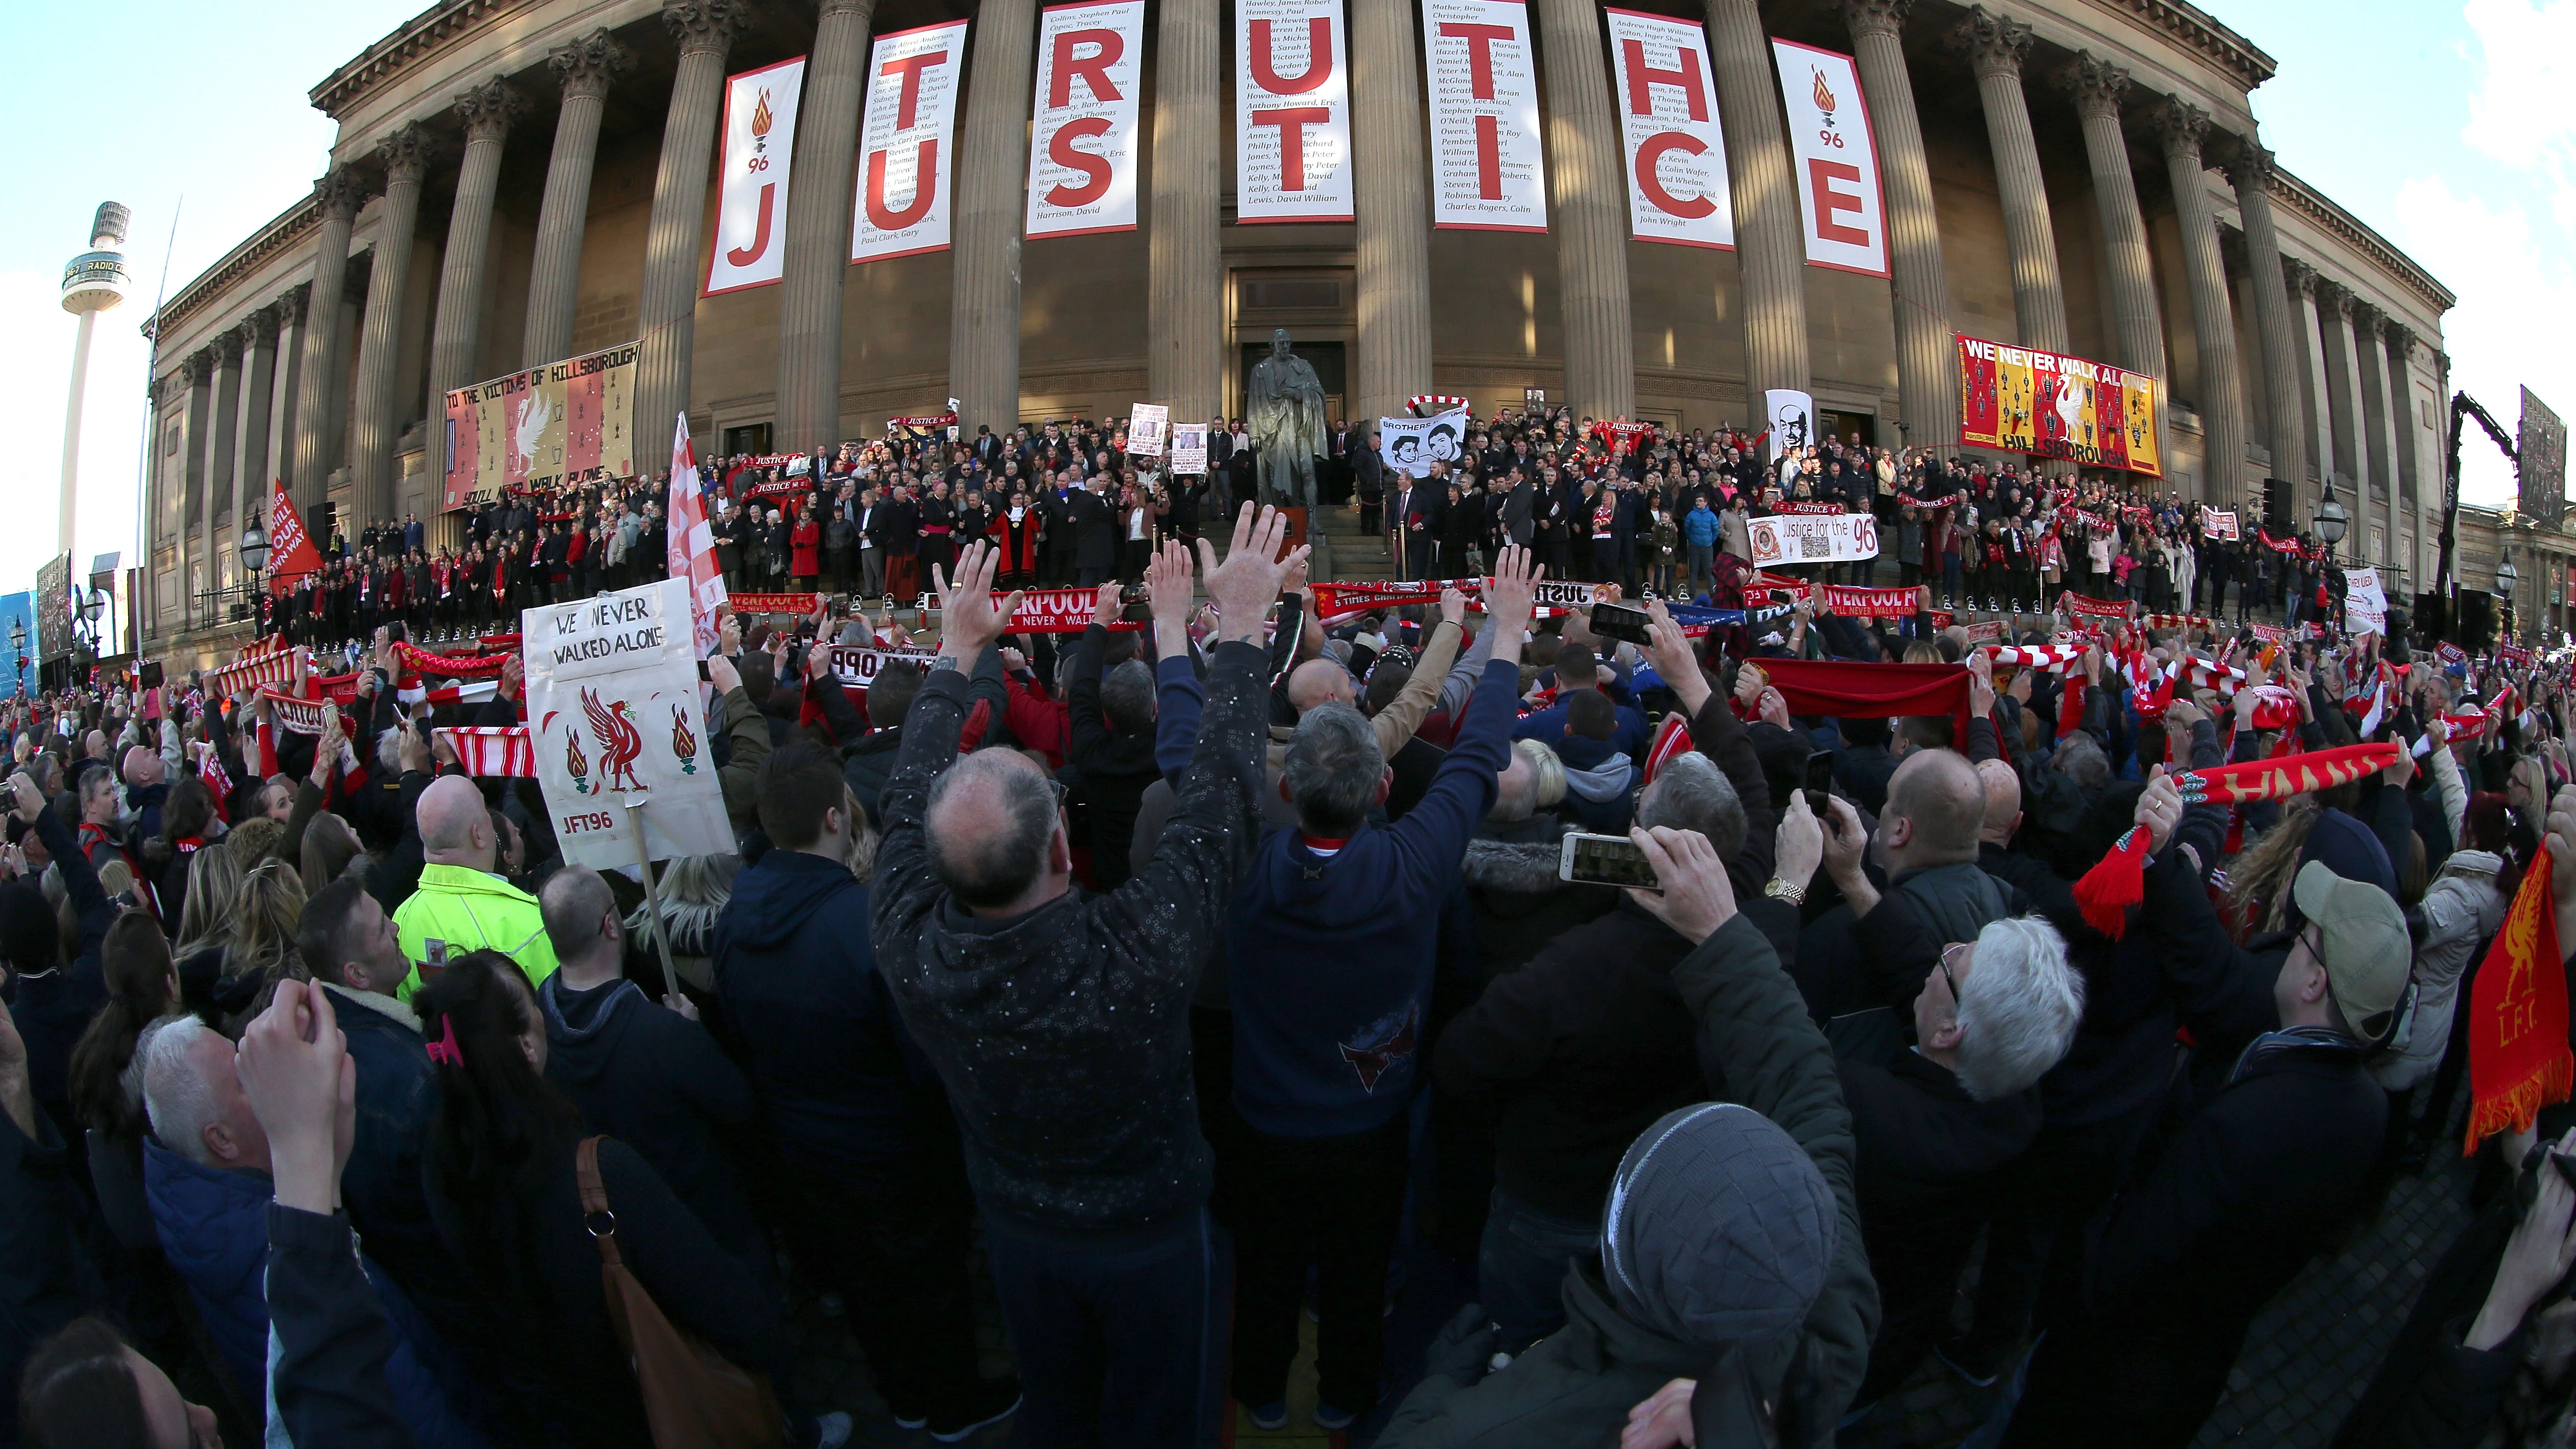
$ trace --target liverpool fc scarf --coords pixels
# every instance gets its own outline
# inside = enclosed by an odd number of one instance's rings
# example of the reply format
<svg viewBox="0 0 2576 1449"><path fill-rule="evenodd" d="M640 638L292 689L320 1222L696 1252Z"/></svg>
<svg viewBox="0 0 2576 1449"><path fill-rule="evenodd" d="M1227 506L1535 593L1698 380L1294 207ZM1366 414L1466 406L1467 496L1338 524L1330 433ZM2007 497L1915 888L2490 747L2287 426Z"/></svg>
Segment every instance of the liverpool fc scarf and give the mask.
<svg viewBox="0 0 2576 1449"><path fill-rule="evenodd" d="M1819 715L1849 718L1886 718L1939 715L1953 716L1956 741L1964 751L1968 735L1970 677L1963 665L1878 663L1777 659L1758 661L1770 684L1780 690L1792 715Z"/></svg>
<svg viewBox="0 0 2576 1449"><path fill-rule="evenodd" d="M2470 1071L2473 1099L2463 1154L2473 1154L2479 1142L2493 1133L2531 1128L2540 1107L2567 1099L2576 1084L2576 1058L2570 1051L2567 989L2555 918L2549 851L2545 841L2532 859L2492 947L2474 977L2469 1021Z"/></svg>

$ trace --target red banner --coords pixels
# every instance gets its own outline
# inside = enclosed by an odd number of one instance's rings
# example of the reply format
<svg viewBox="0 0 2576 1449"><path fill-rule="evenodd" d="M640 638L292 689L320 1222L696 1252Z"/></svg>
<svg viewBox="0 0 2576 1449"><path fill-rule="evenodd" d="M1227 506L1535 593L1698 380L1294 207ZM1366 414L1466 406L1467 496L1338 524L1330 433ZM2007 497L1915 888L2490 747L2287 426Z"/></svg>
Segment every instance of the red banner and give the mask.
<svg viewBox="0 0 2576 1449"><path fill-rule="evenodd" d="M1770 511L1776 514L1799 515L1835 515L1846 511L1837 503L1794 500L1784 500L1773 505Z"/></svg>
<svg viewBox="0 0 2576 1449"><path fill-rule="evenodd" d="M737 593L730 595L729 602L736 615L748 616L770 614L808 615L820 607L823 597L820 593Z"/></svg>
<svg viewBox="0 0 2576 1449"><path fill-rule="evenodd" d="M1005 633L1081 633L1092 624L1096 591L1082 589L1028 590L1019 609L1013 615ZM1112 620L1104 626L1113 631L1140 630L1145 627L1143 621ZM1007 596L997 592L994 597L997 603Z"/></svg>
<svg viewBox="0 0 2576 1449"><path fill-rule="evenodd" d="M282 480L273 480L269 529L270 541L270 586L272 593L282 595L296 579L320 570L322 561Z"/></svg>
<svg viewBox="0 0 2576 1449"><path fill-rule="evenodd" d="M1921 592L1914 588L1872 588L1845 586L1827 586L1825 590L1825 609L1842 617L1895 617L1913 614L1922 606Z"/></svg>
<svg viewBox="0 0 2576 1449"><path fill-rule="evenodd" d="M2127 618L2131 607L2127 601L2104 601L2077 594L2070 591L2060 596L2060 605L2069 614L2081 617Z"/></svg>
<svg viewBox="0 0 2576 1449"><path fill-rule="evenodd" d="M2465 1152L2471 1154L2487 1135L2531 1126L2540 1107L2565 1100L2576 1085L2576 1063L2568 1042L2568 1002L2552 894L2549 850L2545 841L2528 867L2487 958L2473 977L2470 1026L2470 1074L2473 1096Z"/></svg>

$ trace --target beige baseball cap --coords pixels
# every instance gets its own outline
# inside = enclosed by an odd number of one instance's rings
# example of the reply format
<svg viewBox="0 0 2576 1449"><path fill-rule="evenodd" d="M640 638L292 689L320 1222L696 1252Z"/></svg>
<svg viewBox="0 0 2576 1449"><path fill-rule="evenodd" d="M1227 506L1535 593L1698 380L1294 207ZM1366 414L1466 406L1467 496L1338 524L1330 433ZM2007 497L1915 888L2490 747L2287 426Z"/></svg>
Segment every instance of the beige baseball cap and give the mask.
<svg viewBox="0 0 2576 1449"><path fill-rule="evenodd" d="M2381 1019L2401 1003L2410 975L2412 946L2402 914L2391 896L2377 885L2340 877L2321 861L2311 861L2300 869L2294 884L2294 901L2303 915L2321 930L2320 953L2336 1001L2354 1029L2376 1036L2386 1023Z"/></svg>

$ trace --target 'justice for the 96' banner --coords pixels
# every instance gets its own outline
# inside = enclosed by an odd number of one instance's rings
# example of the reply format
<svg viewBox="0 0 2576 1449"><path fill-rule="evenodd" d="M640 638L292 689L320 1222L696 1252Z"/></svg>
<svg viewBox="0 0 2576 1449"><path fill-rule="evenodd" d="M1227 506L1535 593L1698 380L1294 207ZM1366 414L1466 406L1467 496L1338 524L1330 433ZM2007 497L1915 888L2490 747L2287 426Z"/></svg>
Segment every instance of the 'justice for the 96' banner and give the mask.
<svg viewBox="0 0 2576 1449"><path fill-rule="evenodd" d="M1747 523L1753 562L1758 567L1871 560L1880 554L1875 517L1865 514L1783 515L1752 519Z"/></svg>

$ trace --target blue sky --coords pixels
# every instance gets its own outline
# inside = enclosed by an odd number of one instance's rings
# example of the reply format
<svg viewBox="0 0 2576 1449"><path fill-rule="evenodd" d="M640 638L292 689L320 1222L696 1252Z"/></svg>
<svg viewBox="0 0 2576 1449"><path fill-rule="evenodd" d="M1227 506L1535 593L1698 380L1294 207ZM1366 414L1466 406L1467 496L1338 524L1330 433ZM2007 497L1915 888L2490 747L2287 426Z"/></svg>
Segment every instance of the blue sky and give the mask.
<svg viewBox="0 0 2576 1449"><path fill-rule="evenodd" d="M421 8L420 0L276 0L255 9L151 0L119 12L117 54L86 64L33 67L0 93L13 222L0 237L0 389L0 424L35 461L17 493L34 515L0 534L0 588L25 585L55 542L52 509L75 322L57 306L60 266L82 248L95 205L111 198L133 207L136 231L127 248L139 295L100 320L83 441L78 558L132 548L148 350L137 334L167 255L172 286L184 283L305 192L324 162L333 126L304 102L307 88ZM2455 378L2511 427L2525 382L2569 416L2576 409L2576 189L2576 0L2202 0L2208 10L2276 58L2281 73L2253 94L2265 138L2287 165L2410 254L2459 296L2444 326ZM78 6L43 6L12 17L20 54L78 56L98 53L96 21ZM2474 438L2464 450L2467 497L2503 502L2511 475L2494 451Z"/></svg>

